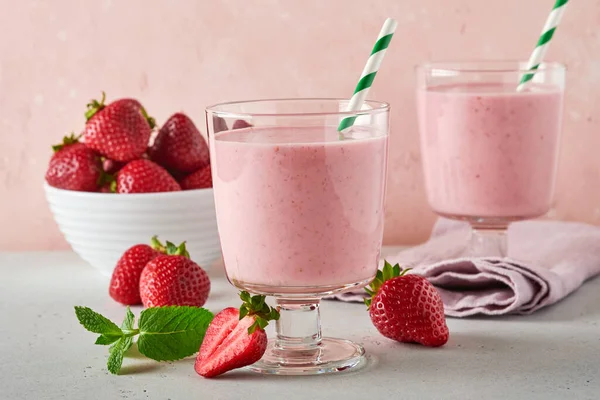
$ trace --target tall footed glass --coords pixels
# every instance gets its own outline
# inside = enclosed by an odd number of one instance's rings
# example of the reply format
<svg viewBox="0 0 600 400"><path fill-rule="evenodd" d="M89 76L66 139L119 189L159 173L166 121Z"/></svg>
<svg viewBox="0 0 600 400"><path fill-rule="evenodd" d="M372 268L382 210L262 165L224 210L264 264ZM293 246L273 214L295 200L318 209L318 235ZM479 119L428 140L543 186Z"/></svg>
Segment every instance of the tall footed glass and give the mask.
<svg viewBox="0 0 600 400"><path fill-rule="evenodd" d="M527 72L525 62L509 61L481 61L477 62L444 62L423 64L417 68L417 102L422 160L429 204L438 215L452 219L468 221L472 228L470 237L458 256L507 256L506 229L511 222L539 217L547 213L552 205L562 119L562 108L565 78L565 67L555 63L543 63L533 73L533 79L517 90L521 77Z"/></svg>
<svg viewBox="0 0 600 400"><path fill-rule="evenodd" d="M383 232L384 200L388 139L389 105L368 100L361 111L345 112L348 101L333 99L289 99L284 100L262 100L219 104L207 108L207 117L217 218L226 271L229 281L239 289L274 297L281 315L276 324L276 337L270 339L266 353L260 361L250 367L254 371L272 374L303 375L335 372L358 366L364 361L364 348L348 340L322 337L319 312L320 298L330 294L363 286L371 281L377 270ZM357 117L353 126L341 134L336 130L342 118Z"/></svg>

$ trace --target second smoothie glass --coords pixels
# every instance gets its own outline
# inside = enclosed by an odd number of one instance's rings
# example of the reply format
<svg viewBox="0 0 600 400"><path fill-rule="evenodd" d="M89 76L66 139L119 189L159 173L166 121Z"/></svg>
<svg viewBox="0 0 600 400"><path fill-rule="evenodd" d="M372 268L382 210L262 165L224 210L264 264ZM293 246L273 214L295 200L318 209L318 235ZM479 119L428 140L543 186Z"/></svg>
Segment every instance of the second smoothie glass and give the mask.
<svg viewBox="0 0 600 400"><path fill-rule="evenodd" d="M438 215L453 219L468 221L472 226L471 238L464 251L456 256L507 256L506 232L510 222L539 217L547 213L552 203L560 137L565 76L565 67L555 63L542 63L533 74L533 79L518 90L519 81L527 71L525 62L509 61L479 61L475 62L444 62L423 64L417 68L417 103L424 175L429 204Z"/></svg>
<svg viewBox="0 0 600 400"><path fill-rule="evenodd" d="M360 365L364 360L364 348L348 340L321 337L319 299L334 293L364 286L371 281L377 270L383 232L385 182L388 140L389 106L385 103L367 101L361 111L345 112L349 101L334 99L283 99L225 103L207 107L207 116L217 220L226 271L229 281L239 289L275 297L280 314L276 327L277 337L270 339L266 353L261 360L248 368L257 372L273 374L302 375L336 372ZM356 118L352 127L339 134L336 126L346 117Z"/></svg>

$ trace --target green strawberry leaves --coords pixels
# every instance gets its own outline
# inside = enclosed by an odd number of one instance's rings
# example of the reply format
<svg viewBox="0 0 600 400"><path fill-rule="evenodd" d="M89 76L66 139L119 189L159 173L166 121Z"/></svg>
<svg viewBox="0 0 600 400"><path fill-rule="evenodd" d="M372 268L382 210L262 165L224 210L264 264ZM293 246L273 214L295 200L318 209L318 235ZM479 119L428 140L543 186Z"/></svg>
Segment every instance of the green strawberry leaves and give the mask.
<svg viewBox="0 0 600 400"><path fill-rule="evenodd" d="M265 296L261 295L251 296L247 291L242 291L239 296L243 302L242 306L240 308L239 320L240 320L249 315L254 317L255 321L248 329L249 335L253 333L258 329L264 330L270 320L278 320L280 316L276 308L271 307L265 303Z"/></svg>
<svg viewBox="0 0 600 400"><path fill-rule="evenodd" d="M377 294L382 285L387 281L391 279L405 275L411 268L402 269L398 263L393 266L387 261L384 261L384 266L382 270L378 270L376 276L371 283L369 287L365 287L365 290L369 296L364 301L368 309L370 308L372 301L373 297Z"/></svg>
<svg viewBox="0 0 600 400"><path fill-rule="evenodd" d="M87 109L85 113L86 122L90 120L96 113L102 110L105 106L106 95L104 91L103 90L101 100L99 103L96 99L89 101L91 102L87 104Z"/></svg>
<svg viewBox="0 0 600 400"><path fill-rule="evenodd" d="M167 241L165 246L159 241L157 236L153 236L151 240L151 247L156 250L164 254L171 255L180 255L185 257L190 258L189 253L186 248L186 241L182 242L179 246L176 245L171 242Z"/></svg>
<svg viewBox="0 0 600 400"><path fill-rule="evenodd" d="M128 307L121 328L103 316L86 307L75 306L75 313L80 323L89 331L100 334L95 343L99 345L110 345L107 367L111 373L118 374L121 368L125 354L133 344L133 337L138 335L137 343L139 351L147 357L157 361L176 360L184 358L197 352L202 342L205 333L214 315L208 310L196 307L178 306L148 308L141 312L138 324L138 329L134 328L135 316Z"/></svg>
<svg viewBox="0 0 600 400"><path fill-rule="evenodd" d="M64 136L63 139L62 143L55 145L52 146L53 152L57 152L68 146L72 145L73 144L79 143L79 139L81 138L81 134L76 136L73 132L68 136Z"/></svg>

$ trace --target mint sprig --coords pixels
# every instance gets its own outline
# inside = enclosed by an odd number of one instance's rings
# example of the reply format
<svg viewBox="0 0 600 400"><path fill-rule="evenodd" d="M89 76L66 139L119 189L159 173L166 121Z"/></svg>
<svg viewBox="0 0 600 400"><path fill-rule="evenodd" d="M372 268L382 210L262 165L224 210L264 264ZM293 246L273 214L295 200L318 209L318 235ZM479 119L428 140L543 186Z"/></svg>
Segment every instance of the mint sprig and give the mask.
<svg viewBox="0 0 600 400"><path fill-rule="evenodd" d="M204 308L181 306L155 307L146 309L141 312L138 324L138 328L134 328L135 322L135 316L128 307L120 329L114 322L86 307L75 306L75 313L80 323L89 331L100 334L95 343L99 345L110 345L107 367L112 374L118 374L121 368L125 354L133 344L134 336L138 335L137 341L138 351L147 357L157 361L176 360L184 358L197 352L201 344L208 326L213 318L213 314Z"/></svg>

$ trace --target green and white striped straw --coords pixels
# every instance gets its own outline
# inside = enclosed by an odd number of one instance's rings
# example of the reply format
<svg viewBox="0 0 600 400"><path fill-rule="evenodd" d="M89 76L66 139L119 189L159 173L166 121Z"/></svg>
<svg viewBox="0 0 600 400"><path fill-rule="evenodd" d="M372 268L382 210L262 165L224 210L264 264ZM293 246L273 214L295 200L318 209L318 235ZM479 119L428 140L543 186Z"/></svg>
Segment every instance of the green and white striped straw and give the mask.
<svg viewBox="0 0 600 400"><path fill-rule="evenodd" d="M541 35L534 50L529 59L526 69L530 71L534 71L538 69L544 58L550 42L566 8L567 0L556 0L552 10L546 21ZM530 81L534 76L534 73L527 73L522 76L517 90L520 91L524 89L526 82Z"/></svg>
<svg viewBox="0 0 600 400"><path fill-rule="evenodd" d="M398 23L394 19L388 18L384 23L368 60L363 70L350 102L346 111L356 111L360 110L367 96L376 74L379 69ZM338 131L342 131L347 128L353 125L357 117L351 116L343 118L338 127Z"/></svg>

